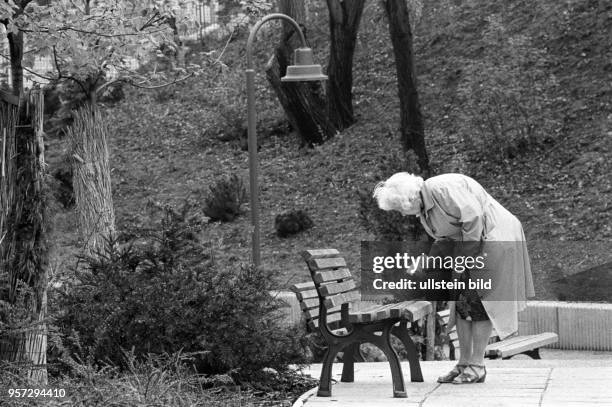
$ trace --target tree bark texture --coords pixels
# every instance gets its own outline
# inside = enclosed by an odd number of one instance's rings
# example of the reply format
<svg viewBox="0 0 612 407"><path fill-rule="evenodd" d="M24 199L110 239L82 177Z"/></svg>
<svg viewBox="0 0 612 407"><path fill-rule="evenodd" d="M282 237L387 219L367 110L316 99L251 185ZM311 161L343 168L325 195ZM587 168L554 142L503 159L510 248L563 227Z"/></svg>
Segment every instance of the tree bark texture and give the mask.
<svg viewBox="0 0 612 407"><path fill-rule="evenodd" d="M24 40L23 33L20 31L16 33L7 32L7 37L9 46L10 58L11 78L13 93L18 96L23 90L23 83L24 83L22 62L23 58Z"/></svg>
<svg viewBox="0 0 612 407"><path fill-rule="evenodd" d="M437 315L437 301L432 301L432 312L427 316L426 323L426 349L425 360L430 361L435 359L435 343L436 335L435 331Z"/></svg>
<svg viewBox="0 0 612 407"><path fill-rule="evenodd" d="M275 51L274 55L266 65L266 75L278 98L292 127L299 133L303 143L307 145L319 144L336 134L337 129L330 120L326 107L326 100L320 82L281 82L281 77L285 75L287 67L292 61L294 49L302 46L299 42L299 38L290 24L283 22L283 30L281 40ZM280 12L286 14L295 19L301 25L305 18L304 3L300 0L280 0L279 5Z"/></svg>
<svg viewBox="0 0 612 407"><path fill-rule="evenodd" d="M21 98L17 105L1 100L0 126L2 138L0 180L0 298L11 311L1 316L8 328L0 332L0 359L22 365L29 379L42 384L47 384L46 358L47 334L46 330L48 249L47 235L48 223L46 194L44 184L45 171L43 133L43 91L33 91L26 99Z"/></svg>
<svg viewBox="0 0 612 407"><path fill-rule="evenodd" d="M353 81L352 74L353 58L359 25L364 6L365 0L342 1L338 0L326 0L329 12L330 38L330 54L327 72L329 79L327 83L327 91L329 115L331 120L339 130L345 129L355 122L352 101L352 91Z"/></svg>
<svg viewBox="0 0 612 407"><path fill-rule="evenodd" d="M73 187L77 214L81 236L86 253L93 255L104 249L107 241L113 238L115 230L115 216L112 197L109 157L107 138L109 132L107 124L98 109L87 103L74 113L74 121L72 126L68 128L67 134L71 144L71 156L73 171Z"/></svg>
<svg viewBox="0 0 612 407"><path fill-rule="evenodd" d="M405 0L382 0L388 19L390 36L393 46L397 73L400 104L400 122L402 143L405 151L413 150L417 157L418 166L424 175L428 177L430 170L429 161L424 138L424 127L417 87L417 81L414 64L413 41L407 4Z"/></svg>

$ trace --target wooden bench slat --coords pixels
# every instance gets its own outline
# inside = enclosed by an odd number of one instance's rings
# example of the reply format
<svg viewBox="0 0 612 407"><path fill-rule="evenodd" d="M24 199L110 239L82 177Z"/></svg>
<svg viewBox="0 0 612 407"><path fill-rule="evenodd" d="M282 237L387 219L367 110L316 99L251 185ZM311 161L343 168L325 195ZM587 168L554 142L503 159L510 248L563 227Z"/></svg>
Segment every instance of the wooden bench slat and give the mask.
<svg viewBox="0 0 612 407"><path fill-rule="evenodd" d="M507 348L509 349L514 347L519 346L525 342L537 343L540 340L547 340L551 337L557 338L557 334L545 333L541 334L518 336L513 337L500 341L494 342L490 347L501 348Z"/></svg>
<svg viewBox="0 0 612 407"><path fill-rule="evenodd" d="M299 292L296 292L296 296L298 297L298 300L302 301L306 299L313 298L318 298L318 292L315 288L311 290Z"/></svg>
<svg viewBox="0 0 612 407"><path fill-rule="evenodd" d="M328 308L332 308L341 305L345 303L350 303L355 301L359 301L361 298L361 294L356 290L347 292L327 297L325 300L325 306Z"/></svg>
<svg viewBox="0 0 612 407"><path fill-rule="evenodd" d="M371 322L378 307L371 309L367 309L356 311L349 311L349 323L362 323Z"/></svg>
<svg viewBox="0 0 612 407"><path fill-rule="evenodd" d="M335 249L316 249L312 250L306 250L301 253L302 257L305 261L315 258L337 257L341 256L340 255L339 251Z"/></svg>
<svg viewBox="0 0 612 407"><path fill-rule="evenodd" d="M502 341L498 340L492 343L498 345L498 347L505 346L512 346L521 342L528 340L533 336L531 335L523 336L517 335L506 339Z"/></svg>
<svg viewBox="0 0 612 407"><path fill-rule="evenodd" d="M319 286L319 292L323 297L327 297L333 295L351 291L357 287L355 280L350 280L338 283L333 283L323 284Z"/></svg>
<svg viewBox="0 0 612 407"><path fill-rule="evenodd" d="M412 321L420 320L421 319L432 312L432 306L430 302L426 301L409 301L397 304L396 303L397 307L392 310L391 315L393 317L400 317L408 319L408 318Z"/></svg>
<svg viewBox="0 0 612 407"><path fill-rule="evenodd" d="M361 322L379 321L391 318L393 310L397 310L397 308L403 306L397 303L391 303L373 308L364 310L360 312L362 320Z"/></svg>
<svg viewBox="0 0 612 407"><path fill-rule="evenodd" d="M391 303L392 304L387 304L376 308L368 312L367 310L363 313L367 312L372 316L371 320L381 320L390 318L391 314L390 313L391 309L397 306L397 304Z"/></svg>
<svg viewBox="0 0 612 407"><path fill-rule="evenodd" d="M315 283L319 284L327 282L334 281L349 279L353 279L350 270L347 268L340 268L335 270L323 271L318 271L313 273L312 278Z"/></svg>
<svg viewBox="0 0 612 407"><path fill-rule="evenodd" d="M406 319L412 321L416 321L431 313L432 307L431 303L426 301L406 301L404 302L398 303L393 307L389 309L390 313L390 317L395 318L399 318Z"/></svg>
<svg viewBox="0 0 612 407"><path fill-rule="evenodd" d="M336 321L328 322L328 327L331 331L335 331L341 329L345 329L341 321L340 320ZM319 327L318 320L310 321L307 325L307 329L312 332L315 332L319 330Z"/></svg>
<svg viewBox="0 0 612 407"><path fill-rule="evenodd" d="M341 313L335 313L327 316L327 321L328 327L332 330L337 329L342 325L341 322ZM308 327L313 330L315 330L319 328L319 320L317 317L316 319L312 319L307 321Z"/></svg>
<svg viewBox="0 0 612 407"><path fill-rule="evenodd" d="M411 321L419 320L420 319L431 312L432 307L430 303L425 301L408 301L400 303L389 304L362 311L352 312L349 313L349 322L354 323L365 323L383 320L393 318L405 319Z"/></svg>
<svg viewBox="0 0 612 407"><path fill-rule="evenodd" d="M347 266L345 259L341 257L334 257L330 258L313 258L307 261L310 270L314 272L315 271L345 267Z"/></svg>
<svg viewBox="0 0 612 407"><path fill-rule="evenodd" d="M311 309L303 311L307 319L317 319L319 316L319 308L315 308L317 309ZM327 314L329 318L329 316L340 312L341 307L339 306L340 307L335 307L331 309L329 309Z"/></svg>
<svg viewBox="0 0 612 407"><path fill-rule="evenodd" d="M389 317L385 310L389 307L393 305L391 304L387 305L381 306L376 306L369 308L357 311L349 312L349 322L354 323L366 323L375 321L380 320L388 319Z"/></svg>
<svg viewBox="0 0 612 407"><path fill-rule="evenodd" d="M296 293L299 292L304 291L311 290L316 288L314 283L312 282L304 282L306 283L301 283L295 284L290 287L290 290Z"/></svg>
<svg viewBox="0 0 612 407"><path fill-rule="evenodd" d="M546 345L558 342L558 335L555 333L547 332L541 334L518 337L522 340L515 341L512 343L504 343L507 341L501 341L488 345L485 351L487 355L493 354L503 358L504 357L515 355L532 349L539 348Z"/></svg>
<svg viewBox="0 0 612 407"><path fill-rule="evenodd" d="M300 307L303 310L305 310L313 308L319 308L319 301L318 297L316 298L309 298L299 301Z"/></svg>

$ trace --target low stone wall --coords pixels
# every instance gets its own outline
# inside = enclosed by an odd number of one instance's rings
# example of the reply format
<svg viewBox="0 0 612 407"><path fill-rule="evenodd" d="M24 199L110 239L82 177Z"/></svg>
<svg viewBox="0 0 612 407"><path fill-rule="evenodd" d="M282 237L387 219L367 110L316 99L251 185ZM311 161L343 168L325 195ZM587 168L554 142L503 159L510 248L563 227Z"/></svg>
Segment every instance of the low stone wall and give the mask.
<svg viewBox="0 0 612 407"><path fill-rule="evenodd" d="M596 303L582 303L547 301L528 301L526 310L519 315L519 334L532 334L544 332L556 332L559 336L559 342L549 347L561 349L579 350L612 351L612 304Z"/></svg>

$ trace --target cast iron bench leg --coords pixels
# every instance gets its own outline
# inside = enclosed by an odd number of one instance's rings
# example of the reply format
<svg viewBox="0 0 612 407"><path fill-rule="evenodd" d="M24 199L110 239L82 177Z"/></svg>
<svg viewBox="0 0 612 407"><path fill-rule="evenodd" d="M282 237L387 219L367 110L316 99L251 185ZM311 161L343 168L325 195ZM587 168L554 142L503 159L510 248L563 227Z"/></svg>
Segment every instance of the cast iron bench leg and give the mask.
<svg viewBox="0 0 612 407"><path fill-rule="evenodd" d="M528 356L536 360L540 360L541 358L539 351L539 348L535 348L535 349L530 350L519 353L519 354L523 354ZM512 355L510 356L504 357L501 359L506 360L507 360L517 355Z"/></svg>
<svg viewBox="0 0 612 407"><path fill-rule="evenodd" d="M342 373L341 382L354 382L354 363L357 361L363 361L362 355L361 355L358 341L344 348L343 365L343 369Z"/></svg>
<svg viewBox="0 0 612 407"><path fill-rule="evenodd" d="M338 345L330 345L327 350L325 354L319 384L319 388L317 394L318 397L331 397L331 382L332 366L335 358L338 353L342 348Z"/></svg>
<svg viewBox="0 0 612 407"><path fill-rule="evenodd" d="M410 369L411 382L422 382L424 381L420 364L419 357L415 344L409 335L408 326L408 321L401 321L399 327L392 327L392 334L400 339L407 353Z"/></svg>
<svg viewBox="0 0 612 407"><path fill-rule="evenodd" d="M523 352L525 354L533 359L539 360L540 359L541 359L539 351L539 348L538 348Z"/></svg>
<svg viewBox="0 0 612 407"><path fill-rule="evenodd" d="M390 321L390 323L385 324L383 332L381 337L377 337L376 340L372 340L372 343L379 347L383 351L389 362L391 370L394 393L394 398L406 398L407 396L405 385L398 356L394 349L392 348L391 343L390 333L394 323Z"/></svg>

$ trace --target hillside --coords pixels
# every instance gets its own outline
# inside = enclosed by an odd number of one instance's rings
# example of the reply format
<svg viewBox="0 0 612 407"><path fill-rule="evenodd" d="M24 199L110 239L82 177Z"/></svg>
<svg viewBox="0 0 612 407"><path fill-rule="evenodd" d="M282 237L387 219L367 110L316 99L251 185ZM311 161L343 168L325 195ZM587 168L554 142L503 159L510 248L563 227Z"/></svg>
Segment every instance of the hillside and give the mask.
<svg viewBox="0 0 612 407"><path fill-rule="evenodd" d="M610 162L612 135L612 4L603 1L581 0L559 3L553 0L472 1L429 0L414 21L419 88L425 119L427 146L436 173L462 172L478 180L491 194L523 221L533 256L538 298L553 298L549 283L550 275L570 273L610 260L612 184ZM399 116L394 62L384 16L375 2L369 2L364 13L355 57L354 90L358 123L325 144L312 150L300 149L296 135L282 131L282 111L267 86L262 70L277 38L269 31L258 43L258 116L262 146L260 150L262 223L262 264L278 273L279 287L308 279L298 253L305 248L336 247L349 258L353 269L358 270L360 241L374 238L359 221L357 190L371 190L378 181L390 175L401 156L398 128ZM211 64L211 74L168 88L150 92L131 90L119 105L107 108L114 132L111 141L114 196L119 225L147 222L146 209L149 202L178 204L186 198L200 206L209 185L220 177L236 172L248 184L247 152L241 150L238 141L221 141L218 136L241 124L246 114L243 77L245 37L232 42L223 53L203 54L211 48L192 45L191 61L221 61L223 65ZM230 224L211 223L202 231L221 262L248 261L250 253L250 221L247 213ZM289 209L305 209L314 220L315 227L297 237L281 239L274 234L274 216ZM71 212L57 209L55 267L63 269L76 241ZM309 33L318 61L326 61L326 10L319 9ZM482 117L489 117L488 125L501 126L505 121L522 120L529 137L522 140L514 130L486 133ZM483 102L493 94L517 101L516 105L497 107ZM479 98L469 89L494 90Z"/></svg>

